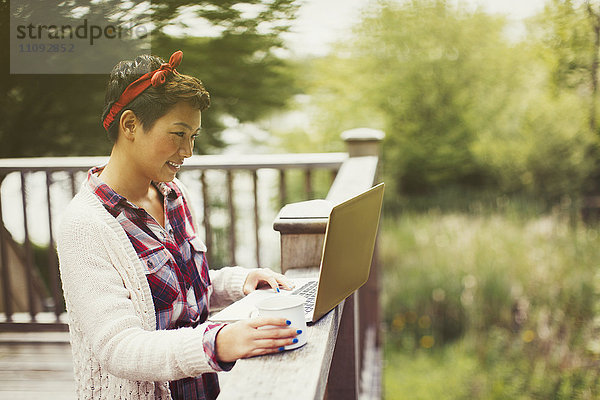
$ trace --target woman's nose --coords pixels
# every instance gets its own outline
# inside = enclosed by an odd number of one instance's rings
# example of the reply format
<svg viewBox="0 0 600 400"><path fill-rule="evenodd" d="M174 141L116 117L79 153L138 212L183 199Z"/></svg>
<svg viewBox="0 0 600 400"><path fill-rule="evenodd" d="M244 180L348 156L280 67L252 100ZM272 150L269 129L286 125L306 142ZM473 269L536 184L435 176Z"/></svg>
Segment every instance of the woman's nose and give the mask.
<svg viewBox="0 0 600 400"><path fill-rule="evenodd" d="M193 153L193 139L191 140L184 140L184 142L180 148L179 153L182 157L187 158L191 157Z"/></svg>

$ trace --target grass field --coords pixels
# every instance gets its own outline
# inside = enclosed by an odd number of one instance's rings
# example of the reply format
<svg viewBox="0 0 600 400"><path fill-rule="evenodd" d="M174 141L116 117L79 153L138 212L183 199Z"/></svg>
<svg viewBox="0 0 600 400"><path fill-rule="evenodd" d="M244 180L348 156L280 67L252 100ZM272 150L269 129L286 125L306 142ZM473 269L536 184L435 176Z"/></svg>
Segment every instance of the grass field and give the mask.
<svg viewBox="0 0 600 400"><path fill-rule="evenodd" d="M544 214L511 212L405 212L401 216L384 220L381 245L382 261L384 270L383 289L385 336L384 393L386 399L591 399L600 398L600 250L599 228L585 225L572 215L558 211Z"/></svg>

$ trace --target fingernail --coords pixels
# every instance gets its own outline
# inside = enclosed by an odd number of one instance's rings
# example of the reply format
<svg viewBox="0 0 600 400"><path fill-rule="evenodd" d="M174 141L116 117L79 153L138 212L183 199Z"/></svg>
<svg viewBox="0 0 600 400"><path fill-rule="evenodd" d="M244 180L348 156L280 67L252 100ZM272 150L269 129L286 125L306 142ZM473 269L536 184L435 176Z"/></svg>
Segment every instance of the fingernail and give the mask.
<svg viewBox="0 0 600 400"><path fill-rule="evenodd" d="M281 352L285 350L285 348L284 347L280 347L278 350Z"/></svg>
<svg viewBox="0 0 600 400"><path fill-rule="evenodd" d="M293 341L293 343L298 343L298 339L296 338L294 338Z"/></svg>
<svg viewBox="0 0 600 400"><path fill-rule="evenodd" d="M301 334L302 332L302 330L297 330L296 332L297 334Z"/></svg>
<svg viewBox="0 0 600 400"><path fill-rule="evenodd" d="M291 325L291 321L287 320L286 319L286 324L289 325Z"/></svg>
<svg viewBox="0 0 600 400"><path fill-rule="evenodd" d="M280 290L279 287L278 289L277 287L276 290L279 294Z"/></svg>

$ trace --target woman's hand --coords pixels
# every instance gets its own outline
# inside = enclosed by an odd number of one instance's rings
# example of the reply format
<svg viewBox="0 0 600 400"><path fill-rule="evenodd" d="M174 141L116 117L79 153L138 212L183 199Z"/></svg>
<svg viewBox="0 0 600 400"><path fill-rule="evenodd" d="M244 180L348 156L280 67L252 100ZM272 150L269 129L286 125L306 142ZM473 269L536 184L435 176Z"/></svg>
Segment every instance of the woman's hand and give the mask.
<svg viewBox="0 0 600 400"><path fill-rule="evenodd" d="M296 336L300 333L295 329L289 327L288 322L283 318L261 317L240 321L224 326L218 333L216 339L216 358L222 362L232 362L238 359L267 354L274 353L282 351L284 346L293 344Z"/></svg>
<svg viewBox="0 0 600 400"><path fill-rule="evenodd" d="M280 284L285 289L290 290L295 286L283 275L275 272L267 268L258 268L250 271L243 286L243 293L246 295L260 287L270 285L275 291L279 291Z"/></svg>

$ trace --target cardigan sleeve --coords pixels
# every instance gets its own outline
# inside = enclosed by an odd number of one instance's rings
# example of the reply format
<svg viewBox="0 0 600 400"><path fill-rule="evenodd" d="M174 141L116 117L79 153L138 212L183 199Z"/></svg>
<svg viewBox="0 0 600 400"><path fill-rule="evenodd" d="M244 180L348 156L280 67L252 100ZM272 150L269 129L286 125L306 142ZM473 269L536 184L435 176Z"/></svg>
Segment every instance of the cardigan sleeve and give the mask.
<svg viewBox="0 0 600 400"><path fill-rule="evenodd" d="M66 214L57 239L61 276L68 313L71 334L79 337L81 343L90 348L91 354L103 369L118 377L140 381L164 381L196 376L202 373L215 371L209 364L209 357L203 350L203 338L208 322L197 327L172 330L157 330L146 321L154 320L144 313L153 312L146 302L153 300L146 298L141 283L135 279L137 257L128 256L120 237L106 222L97 217L89 210ZM78 357L79 346L73 346L74 358Z"/></svg>
<svg viewBox="0 0 600 400"><path fill-rule="evenodd" d="M237 266L235 267L225 267L218 270L210 270L209 272L213 290L212 290L210 298L210 307L211 311L222 308L244 297L243 289L243 285L251 269Z"/></svg>

